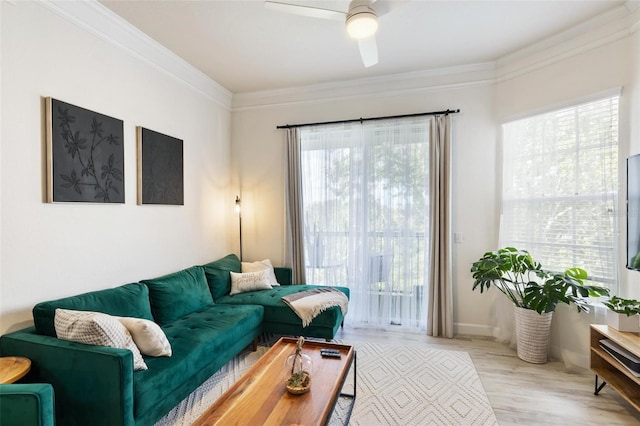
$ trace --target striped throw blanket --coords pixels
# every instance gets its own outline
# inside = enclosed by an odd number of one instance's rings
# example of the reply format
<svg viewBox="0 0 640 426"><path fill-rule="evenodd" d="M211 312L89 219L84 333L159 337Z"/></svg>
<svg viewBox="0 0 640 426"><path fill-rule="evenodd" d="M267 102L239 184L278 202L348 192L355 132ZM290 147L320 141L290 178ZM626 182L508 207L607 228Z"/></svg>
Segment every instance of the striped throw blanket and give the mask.
<svg viewBox="0 0 640 426"><path fill-rule="evenodd" d="M348 298L344 293L336 289L328 288L317 288L281 297L282 301L288 305L302 320L302 326L306 327L311 323L314 318L327 309L334 306L339 306L344 316L346 315L348 307Z"/></svg>

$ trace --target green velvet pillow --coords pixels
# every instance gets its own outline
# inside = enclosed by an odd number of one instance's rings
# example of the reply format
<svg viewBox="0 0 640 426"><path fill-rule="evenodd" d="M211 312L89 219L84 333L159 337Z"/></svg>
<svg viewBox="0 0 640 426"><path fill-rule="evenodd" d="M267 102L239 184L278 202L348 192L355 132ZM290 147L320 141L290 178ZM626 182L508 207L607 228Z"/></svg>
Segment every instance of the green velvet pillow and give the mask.
<svg viewBox="0 0 640 426"><path fill-rule="evenodd" d="M198 265L187 269L157 278L140 281L149 287L151 309L156 322L161 325L165 325L213 303L213 299L208 287L203 268Z"/></svg>
<svg viewBox="0 0 640 426"><path fill-rule="evenodd" d="M56 300L39 303L33 309L33 314L36 330L40 334L56 337L54 322L55 309L59 308L73 310L98 312L118 316L143 318L153 320L149 298L149 291L146 285L138 283L132 283L109 289L90 292Z"/></svg>
<svg viewBox="0 0 640 426"><path fill-rule="evenodd" d="M241 263L238 257L234 254L230 254L218 260L206 264L202 266L204 270L209 287L214 300L229 294L231 289L231 281L230 272L241 273Z"/></svg>

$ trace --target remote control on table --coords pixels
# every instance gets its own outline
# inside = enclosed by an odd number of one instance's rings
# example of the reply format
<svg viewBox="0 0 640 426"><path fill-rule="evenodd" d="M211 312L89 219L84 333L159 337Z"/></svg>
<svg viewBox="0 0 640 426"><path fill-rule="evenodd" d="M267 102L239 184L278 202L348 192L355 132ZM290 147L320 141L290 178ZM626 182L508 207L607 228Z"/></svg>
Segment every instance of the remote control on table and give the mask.
<svg viewBox="0 0 640 426"><path fill-rule="evenodd" d="M339 350L327 349L321 349L321 356L324 357L337 358L341 358L341 356Z"/></svg>

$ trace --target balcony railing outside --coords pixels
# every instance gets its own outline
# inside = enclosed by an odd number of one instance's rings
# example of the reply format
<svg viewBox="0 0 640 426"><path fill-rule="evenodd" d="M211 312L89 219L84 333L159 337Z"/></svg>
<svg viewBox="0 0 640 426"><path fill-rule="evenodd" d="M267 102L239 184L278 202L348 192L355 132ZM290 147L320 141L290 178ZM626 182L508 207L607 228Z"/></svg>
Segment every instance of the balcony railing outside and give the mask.
<svg viewBox="0 0 640 426"><path fill-rule="evenodd" d="M352 296L360 302L368 303L369 318L353 318L359 322L371 322L371 318L391 318L390 323L411 327L421 327L424 323L424 287L426 280L426 265L427 253L426 236L425 232L405 233L373 232L367 234L367 250L356 248L350 250L349 245L352 240L347 232L322 232L316 231L306 238L306 271L307 283L334 286L344 286L350 288Z"/></svg>

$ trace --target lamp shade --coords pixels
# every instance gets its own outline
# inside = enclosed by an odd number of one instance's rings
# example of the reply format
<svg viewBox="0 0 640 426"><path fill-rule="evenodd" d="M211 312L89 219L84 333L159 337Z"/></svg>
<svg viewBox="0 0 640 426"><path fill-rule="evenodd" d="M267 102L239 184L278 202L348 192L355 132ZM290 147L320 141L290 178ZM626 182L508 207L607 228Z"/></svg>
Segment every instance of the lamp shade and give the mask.
<svg viewBox="0 0 640 426"><path fill-rule="evenodd" d="M377 16L373 10L367 6L359 6L352 9L347 16L346 21L346 28L349 35L355 39L361 39L369 37L375 34L378 28L378 20Z"/></svg>

